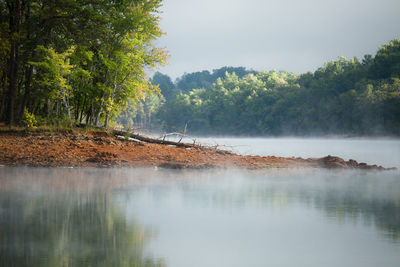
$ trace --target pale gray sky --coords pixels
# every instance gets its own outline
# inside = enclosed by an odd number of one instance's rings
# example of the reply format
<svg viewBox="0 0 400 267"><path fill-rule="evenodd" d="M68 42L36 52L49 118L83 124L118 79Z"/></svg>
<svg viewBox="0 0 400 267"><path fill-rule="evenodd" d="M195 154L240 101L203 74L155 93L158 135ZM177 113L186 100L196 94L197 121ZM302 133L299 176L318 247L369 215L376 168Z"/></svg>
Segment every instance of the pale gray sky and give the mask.
<svg viewBox="0 0 400 267"><path fill-rule="evenodd" d="M361 57L365 54L374 54L379 46L395 38L400 38L400 0L211 0L164 0L161 17L161 28L167 34L157 41L158 46L166 47L170 54L169 65L159 68L160 72L170 75L174 79L182 74L206 69L210 70L225 66L242 66L257 70L286 70L298 73L313 71L327 61L336 59L342 55L348 58L355 56Z"/></svg>

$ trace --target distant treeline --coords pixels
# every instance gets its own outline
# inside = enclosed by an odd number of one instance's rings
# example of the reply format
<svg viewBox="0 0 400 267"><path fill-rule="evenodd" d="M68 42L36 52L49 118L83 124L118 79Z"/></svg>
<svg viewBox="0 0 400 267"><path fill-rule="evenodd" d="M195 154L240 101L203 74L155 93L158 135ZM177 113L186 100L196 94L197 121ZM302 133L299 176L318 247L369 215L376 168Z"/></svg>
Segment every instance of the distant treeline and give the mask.
<svg viewBox="0 0 400 267"><path fill-rule="evenodd" d="M117 119L118 122L126 126L131 126L149 128L153 127L155 125L159 126L160 120L158 115L164 105L173 104L177 96L183 93L188 93L197 88L203 88L207 90L210 90L215 82L220 78L224 78L227 73L234 73L241 78L246 75L251 73L256 74L255 71L246 70L244 67L223 67L210 72L206 70L200 72L186 73L182 76L178 78L173 82L169 76L156 71L151 80L151 83L158 86L162 94L154 94L148 95L145 99L140 101L134 105L128 106L128 108L123 111Z"/></svg>
<svg viewBox="0 0 400 267"><path fill-rule="evenodd" d="M193 134L234 135L280 135L335 134L358 135L400 135L400 39L395 39L382 46L375 56L365 55L361 61L355 57L351 60L341 57L335 61L327 62L313 73L309 72L299 75L283 71L256 72L248 71L243 68L223 68L210 73L206 71L183 75L174 84L167 75L156 73L153 78L153 84L159 84L166 101L158 107L155 114L160 123L167 129L183 129L186 125L189 132Z"/></svg>

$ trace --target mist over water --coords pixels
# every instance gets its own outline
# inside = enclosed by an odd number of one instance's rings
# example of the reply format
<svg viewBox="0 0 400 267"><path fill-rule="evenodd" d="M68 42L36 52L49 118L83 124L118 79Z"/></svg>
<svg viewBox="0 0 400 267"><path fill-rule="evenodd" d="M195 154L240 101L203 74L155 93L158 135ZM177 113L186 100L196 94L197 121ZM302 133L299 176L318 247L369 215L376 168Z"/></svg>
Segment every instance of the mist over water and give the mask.
<svg viewBox="0 0 400 267"><path fill-rule="evenodd" d="M400 139L388 139L346 138L287 138L196 138L197 142L213 145L218 145L223 148L242 154L265 156L297 157L308 158L312 158L323 157L328 155L341 157L346 160L352 159L370 164L374 164L381 165L385 167L395 167L400 168Z"/></svg>
<svg viewBox="0 0 400 267"><path fill-rule="evenodd" d="M139 169L131 168L106 169L102 168L32 168L0 167L0 266L119 266L125 264L129 266L309 266L397 266L400 260L400 171L323 170L319 169L277 169L250 171L233 169L229 170L172 170L152 168ZM231 144L247 143L254 148L249 153L266 153L282 147L281 153L300 152L315 157L320 156L312 153L320 150L323 155L331 154L334 149L357 160L373 148L377 159L372 162L391 166L397 152L398 140L378 140L374 143L329 140L327 146L317 140L284 139L281 144L274 144L273 139L254 140L250 139L223 139Z"/></svg>

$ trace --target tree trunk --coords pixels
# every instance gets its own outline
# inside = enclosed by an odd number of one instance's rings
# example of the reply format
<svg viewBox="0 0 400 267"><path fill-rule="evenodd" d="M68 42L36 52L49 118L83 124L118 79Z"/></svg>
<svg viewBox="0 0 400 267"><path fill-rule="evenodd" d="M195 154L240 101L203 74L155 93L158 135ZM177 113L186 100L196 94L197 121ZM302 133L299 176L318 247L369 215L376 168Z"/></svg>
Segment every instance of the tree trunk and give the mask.
<svg viewBox="0 0 400 267"><path fill-rule="evenodd" d="M23 114L28 102L30 96L31 88L31 84L32 76L33 66L29 66L26 70L25 77L26 77L25 84L25 90L21 106L20 112L20 116L21 118Z"/></svg>
<svg viewBox="0 0 400 267"><path fill-rule="evenodd" d="M112 109L113 102L115 95L115 94L117 87L117 80L116 82L117 72L114 77L114 81L113 90L111 96L111 107L108 107L107 110L105 120L104 127L107 128L108 126L109 118L110 114L110 110Z"/></svg>
<svg viewBox="0 0 400 267"><path fill-rule="evenodd" d="M14 125L14 114L17 85L18 60L19 56L20 36L20 28L22 17L23 9L22 0L13 0L11 1L7 1L7 4L9 12L9 18L10 42L10 49L8 62L8 79L9 83L8 92L8 101L7 114L6 118L9 125Z"/></svg>
<svg viewBox="0 0 400 267"><path fill-rule="evenodd" d="M63 97L63 103L65 107L67 112L68 120L71 120L71 111L68 101L66 94L64 92Z"/></svg>
<svg viewBox="0 0 400 267"><path fill-rule="evenodd" d="M2 92L0 106L0 120L2 120L5 108L6 103L7 89L7 74L6 70L3 71L2 82Z"/></svg>
<svg viewBox="0 0 400 267"><path fill-rule="evenodd" d="M151 115L152 115L151 111L149 111L148 116L148 128L151 128Z"/></svg>
<svg viewBox="0 0 400 267"><path fill-rule="evenodd" d="M107 128L108 127L109 115L109 111L107 111L105 119L104 128Z"/></svg>
<svg viewBox="0 0 400 267"><path fill-rule="evenodd" d="M33 71L33 66L29 64L25 70L25 77L24 94L22 99L21 106L19 113L19 117L22 117L25 109L28 105L30 99L31 91L31 86ZM32 38L31 32L35 26L29 23L26 28L27 32L25 38L28 42L26 44L25 49L24 64L27 64L26 60L31 59L35 57L35 49L37 42L38 37ZM27 8L24 13L24 20L29 21L31 13L30 5L29 1L23 0Z"/></svg>
<svg viewBox="0 0 400 267"><path fill-rule="evenodd" d="M80 109L80 98L79 96L75 102L75 112L74 117L75 121L78 121L80 112L79 107Z"/></svg>
<svg viewBox="0 0 400 267"><path fill-rule="evenodd" d="M93 105L92 103L89 109L86 114L86 125L91 125L91 123L92 111L91 113Z"/></svg>
<svg viewBox="0 0 400 267"><path fill-rule="evenodd" d="M103 108L104 102L104 101L102 98L100 105L100 106L97 113L95 119L94 124L96 127L98 123L100 118L101 112Z"/></svg>
<svg viewBox="0 0 400 267"><path fill-rule="evenodd" d="M82 107L80 113L79 121L80 125L82 123L83 115L86 104L86 97L85 95Z"/></svg>
<svg viewBox="0 0 400 267"><path fill-rule="evenodd" d="M94 124L96 126L98 125L100 117L104 104L104 99L103 101L104 96L104 92L102 92L101 99L101 103L97 113L96 114ZM108 81L108 69L106 69L106 71L104 81L104 85L107 85ZM92 112L93 114L94 116L94 111Z"/></svg>
<svg viewBox="0 0 400 267"><path fill-rule="evenodd" d="M59 88L62 93L62 97L63 103L67 112L68 120L71 121L71 110L69 102L69 92L65 87L63 88L61 84L59 84ZM59 68L59 72L61 77L62 77L62 67L60 64Z"/></svg>

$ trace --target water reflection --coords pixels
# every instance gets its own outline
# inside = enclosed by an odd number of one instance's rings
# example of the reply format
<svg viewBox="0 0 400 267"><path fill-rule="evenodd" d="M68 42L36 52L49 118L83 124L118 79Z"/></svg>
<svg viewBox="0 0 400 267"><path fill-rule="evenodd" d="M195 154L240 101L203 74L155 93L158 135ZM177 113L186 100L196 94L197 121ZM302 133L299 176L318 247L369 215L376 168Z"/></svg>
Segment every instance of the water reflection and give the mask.
<svg viewBox="0 0 400 267"><path fill-rule="evenodd" d="M398 242L400 237L400 190L399 177L384 181L386 177L380 177L381 181L372 178L373 177L351 177L354 181L346 186L333 186L323 193L319 192L315 192L313 197L316 207L324 211L326 216L340 222L345 220L356 221L360 220L367 225L373 225L379 229L385 238Z"/></svg>
<svg viewBox="0 0 400 267"><path fill-rule="evenodd" d="M53 182L37 185L50 191L41 191L29 189L29 184L22 185L25 179L20 180L15 177L8 176L9 179L0 179L1 188L0 201L0 266L164 266L164 262L145 256L145 246L151 238L153 233L147 230L133 219L127 217L124 211L113 198L111 193L92 190L84 186L80 189L87 192L71 194L70 190L64 191L72 185L67 186L68 180L52 177L43 178ZM32 182L44 181L40 176L53 170L30 169ZM69 176L70 172L66 170L59 170L58 174L64 174L73 180L72 184L76 183L77 177ZM16 183L22 187L16 188ZM17 170L12 168L11 173ZM74 191L79 189L73 187ZM5 184L11 187L6 188Z"/></svg>
<svg viewBox="0 0 400 267"><path fill-rule="evenodd" d="M400 171L382 172L301 170L272 170L258 171L228 170L190 171L154 169L108 169L86 168L77 169L43 168L0 168L0 266L221 266L248 266L249 262L256 266L276 265L287 266L391 266L400 260L398 252L400 241ZM354 247L363 255L364 261L357 257L349 258ZM332 257L332 250L336 257L326 262L326 257ZM383 258L386 263L378 262Z"/></svg>
<svg viewBox="0 0 400 267"><path fill-rule="evenodd" d="M186 183L180 186L184 194L184 202L200 205L219 206L222 210L256 208L261 210L274 208L278 210L282 210L291 206L300 204L321 211L329 220L341 223L362 221L365 225L373 225L380 230L383 237L400 243L400 171L384 172L344 171L298 170L296 171L264 171L248 173L238 171L225 173L229 178L218 181L206 174L210 178L215 180L208 183Z"/></svg>

